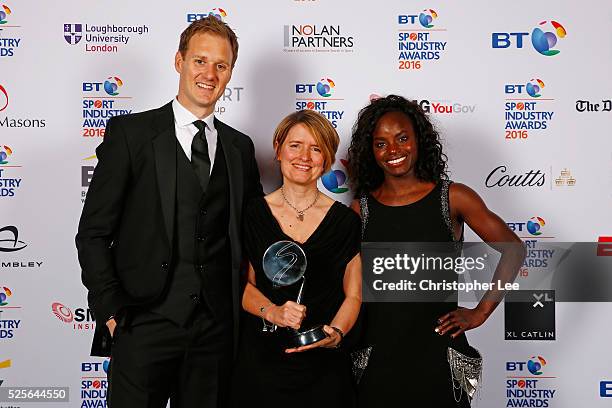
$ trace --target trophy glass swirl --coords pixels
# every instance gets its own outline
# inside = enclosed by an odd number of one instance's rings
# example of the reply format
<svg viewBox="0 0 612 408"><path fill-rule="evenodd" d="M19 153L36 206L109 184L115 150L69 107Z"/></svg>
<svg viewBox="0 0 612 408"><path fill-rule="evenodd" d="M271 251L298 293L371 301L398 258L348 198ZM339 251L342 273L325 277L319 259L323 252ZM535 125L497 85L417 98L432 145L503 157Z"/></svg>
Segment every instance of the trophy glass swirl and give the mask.
<svg viewBox="0 0 612 408"><path fill-rule="evenodd" d="M305 282L305 274L307 263L306 255L303 250L297 243L290 241L277 241L268 247L263 256L263 269L266 276L272 283L274 287L286 287L294 284L301 280L301 284L299 290L296 303L301 303ZM289 344L290 347L298 347L308 345L320 341L328 336L321 325L309 329L301 331L290 328L291 334ZM271 331L277 329L274 325Z"/></svg>

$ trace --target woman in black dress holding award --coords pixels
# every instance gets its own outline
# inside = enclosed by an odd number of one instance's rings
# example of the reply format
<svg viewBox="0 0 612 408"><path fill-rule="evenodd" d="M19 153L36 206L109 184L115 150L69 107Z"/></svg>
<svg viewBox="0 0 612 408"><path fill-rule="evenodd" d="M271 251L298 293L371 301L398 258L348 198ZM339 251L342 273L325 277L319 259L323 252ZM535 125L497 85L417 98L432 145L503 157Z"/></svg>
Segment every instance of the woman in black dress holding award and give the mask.
<svg viewBox="0 0 612 408"><path fill-rule="evenodd" d="M283 179L282 187L263 198L252 200L245 212L244 243L250 263L247 281L242 300L245 316L235 377L233 396L235 406L298 407L326 406L349 407L354 405L350 359L344 347L343 339L353 327L359 312L361 302L360 219L351 209L321 193L317 187L318 178L332 167L339 142L338 135L329 121L315 111L298 111L284 118L275 131L273 142ZM297 244L303 249L307 262L301 302L297 302L300 283L284 287L276 287L265 274L262 259L267 249L277 241L289 241ZM322 324L326 336L323 340L302 347L292 347L290 341L295 330L302 331Z"/></svg>
<svg viewBox="0 0 612 408"><path fill-rule="evenodd" d="M460 255L464 222L487 243L503 253L494 276L495 280L512 281L523 261L524 251L519 239L498 216L489 210L479 196L467 186L449 181L446 171L446 159L437 133L419 105L398 96L392 95L375 100L361 111L354 129L349 154L349 173L357 197L352 206L363 217L363 242L448 242L456 255ZM469 406L474 384L469 382L479 379L480 360L476 351L468 345L464 332L482 325L497 305L502 293L488 291L475 309L458 308L457 301L417 303L364 303L364 346L372 346L369 361L359 384L358 403L360 407L399 407L424 406L440 408ZM514 243L510 246L503 246L498 243Z"/></svg>

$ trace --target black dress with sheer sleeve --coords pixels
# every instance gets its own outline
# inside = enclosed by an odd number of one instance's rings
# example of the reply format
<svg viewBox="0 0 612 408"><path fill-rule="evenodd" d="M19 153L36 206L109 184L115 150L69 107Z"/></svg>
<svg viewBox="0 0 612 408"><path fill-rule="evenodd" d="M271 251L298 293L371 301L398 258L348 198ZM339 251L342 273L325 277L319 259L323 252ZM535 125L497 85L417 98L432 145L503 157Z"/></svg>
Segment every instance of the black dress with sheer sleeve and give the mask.
<svg viewBox="0 0 612 408"><path fill-rule="evenodd" d="M345 347L336 349L318 348L299 353L285 354L289 333L287 328L279 328L273 333L263 331L263 320L259 317L244 312L232 396L235 407L249 406L284 407L309 407L322 405L338 407L353 407L355 402L351 373L351 362ZM299 243L307 257L306 279L301 302L308 308L302 325L303 329L325 324L330 324L344 300L343 280L346 266L360 250L360 219L352 210L339 202L335 202L311 236L304 243ZM262 268L262 258L267 248L275 242L283 240L293 241L281 228L264 198L257 198L250 202L245 212L244 244L249 259L255 271L257 288L276 305L281 305L290 300L296 301L300 282L288 287L277 288L267 279Z"/></svg>

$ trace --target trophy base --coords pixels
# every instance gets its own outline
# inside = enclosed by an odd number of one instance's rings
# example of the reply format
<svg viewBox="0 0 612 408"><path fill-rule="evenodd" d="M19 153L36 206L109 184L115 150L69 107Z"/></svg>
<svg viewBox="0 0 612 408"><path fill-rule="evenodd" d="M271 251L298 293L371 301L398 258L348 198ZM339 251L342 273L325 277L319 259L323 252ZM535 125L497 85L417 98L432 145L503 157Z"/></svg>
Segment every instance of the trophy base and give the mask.
<svg viewBox="0 0 612 408"><path fill-rule="evenodd" d="M318 326L302 332L295 332L290 339L289 344L291 348L297 347L304 346L315 343L328 337L327 333L323 330L323 326Z"/></svg>

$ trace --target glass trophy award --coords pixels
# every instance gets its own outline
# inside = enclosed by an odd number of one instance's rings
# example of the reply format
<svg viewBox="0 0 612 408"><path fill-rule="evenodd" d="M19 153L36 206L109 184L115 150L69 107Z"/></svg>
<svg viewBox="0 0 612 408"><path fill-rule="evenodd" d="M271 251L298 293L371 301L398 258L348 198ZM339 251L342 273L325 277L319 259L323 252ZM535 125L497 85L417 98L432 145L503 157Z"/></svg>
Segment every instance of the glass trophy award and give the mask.
<svg viewBox="0 0 612 408"><path fill-rule="evenodd" d="M274 287L284 287L289 286L301 281L296 303L301 304L302 297L305 284L305 274L307 263L306 255L303 250L297 243L290 241L277 241L268 247L263 256L263 269L266 276L272 283ZM291 334L289 344L290 347L298 347L308 345L319 341L327 337L322 325L313 328L301 331L289 328ZM272 330L276 329L275 325Z"/></svg>

